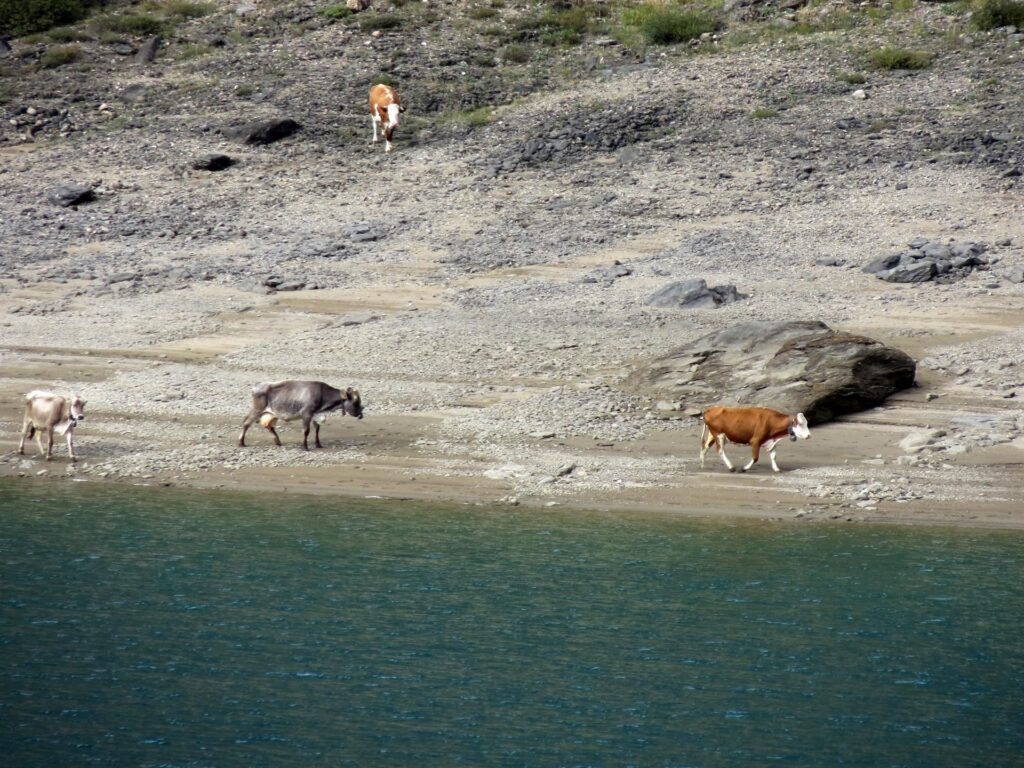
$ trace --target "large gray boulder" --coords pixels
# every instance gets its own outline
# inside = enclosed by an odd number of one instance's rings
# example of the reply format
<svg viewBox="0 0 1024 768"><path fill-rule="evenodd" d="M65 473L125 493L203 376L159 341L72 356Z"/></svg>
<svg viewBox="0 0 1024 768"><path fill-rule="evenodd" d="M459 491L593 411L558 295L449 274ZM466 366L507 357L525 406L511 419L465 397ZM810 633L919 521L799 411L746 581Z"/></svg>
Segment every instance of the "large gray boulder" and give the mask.
<svg viewBox="0 0 1024 768"><path fill-rule="evenodd" d="M228 127L223 130L223 135L230 139L249 145L265 145L273 143L292 135L302 127L299 123L289 118L278 118L264 120Z"/></svg>
<svg viewBox="0 0 1024 768"><path fill-rule="evenodd" d="M754 322L738 324L700 338L642 366L629 377L627 386L660 399L683 400L700 407L716 404L760 405L786 412L803 412L812 424L879 405L887 396L913 385L916 366L914 360L901 351L866 337L835 331L819 321L796 321L780 323Z"/></svg>

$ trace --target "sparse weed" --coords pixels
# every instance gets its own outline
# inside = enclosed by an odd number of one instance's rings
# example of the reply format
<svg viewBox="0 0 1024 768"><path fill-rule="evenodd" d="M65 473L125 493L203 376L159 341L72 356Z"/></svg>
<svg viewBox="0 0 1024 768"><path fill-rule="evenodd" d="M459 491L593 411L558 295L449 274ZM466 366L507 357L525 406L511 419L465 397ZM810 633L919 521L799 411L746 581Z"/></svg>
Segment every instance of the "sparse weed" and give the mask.
<svg viewBox="0 0 1024 768"><path fill-rule="evenodd" d="M489 6L476 6L471 8L468 15L472 19L480 21L495 18L498 14L498 10Z"/></svg>
<svg viewBox="0 0 1024 768"><path fill-rule="evenodd" d="M174 58L179 61L184 61L207 55L213 52L212 46L204 43L189 43L179 47Z"/></svg>
<svg viewBox="0 0 1024 768"><path fill-rule="evenodd" d="M778 115L778 110L770 107L756 107L751 113L751 117L756 120L762 120L774 117Z"/></svg>
<svg viewBox="0 0 1024 768"><path fill-rule="evenodd" d="M67 43L74 42L80 42L92 40L93 36L85 30L67 26L54 28L48 31L46 35L51 41Z"/></svg>
<svg viewBox="0 0 1024 768"><path fill-rule="evenodd" d="M250 85L243 85L238 87L234 91L234 95L238 98L247 98L251 96L255 91L254 87Z"/></svg>
<svg viewBox="0 0 1024 768"><path fill-rule="evenodd" d="M112 32L141 37L158 34L163 31L164 23L156 17L142 13L100 16L93 19L90 25L99 32Z"/></svg>
<svg viewBox="0 0 1024 768"><path fill-rule="evenodd" d="M396 83L395 79L390 75L386 73L379 73L370 79L370 87L380 84L390 86L394 86Z"/></svg>
<svg viewBox="0 0 1024 768"><path fill-rule="evenodd" d="M364 31L371 31L395 29L402 26L402 19L395 15L389 14L369 13L365 12L359 16L360 29Z"/></svg>
<svg viewBox="0 0 1024 768"><path fill-rule="evenodd" d="M930 67L935 55L926 51L885 47L871 52L868 57L872 68L883 70L922 70Z"/></svg>
<svg viewBox="0 0 1024 768"><path fill-rule="evenodd" d="M490 106L483 106L476 109L445 113L440 116L442 121L459 126L470 127L481 127L492 122L494 118L494 107Z"/></svg>
<svg viewBox="0 0 1024 768"><path fill-rule="evenodd" d="M838 79L850 85L861 85L867 83L867 78L864 74L857 72L843 72L838 75Z"/></svg>
<svg viewBox="0 0 1024 768"><path fill-rule="evenodd" d="M66 45L56 46L46 50L41 59L41 64L44 68L51 69L66 65L76 61L81 57L81 49L77 44Z"/></svg>
<svg viewBox="0 0 1024 768"><path fill-rule="evenodd" d="M528 62L531 57L530 49L524 45L518 44L510 44L502 50L501 56L504 61L509 63L522 64Z"/></svg>
<svg viewBox="0 0 1024 768"><path fill-rule="evenodd" d="M1011 26L1020 28L1024 27L1024 2L1017 0L984 0L975 8L971 18L972 25L981 30L985 30Z"/></svg>

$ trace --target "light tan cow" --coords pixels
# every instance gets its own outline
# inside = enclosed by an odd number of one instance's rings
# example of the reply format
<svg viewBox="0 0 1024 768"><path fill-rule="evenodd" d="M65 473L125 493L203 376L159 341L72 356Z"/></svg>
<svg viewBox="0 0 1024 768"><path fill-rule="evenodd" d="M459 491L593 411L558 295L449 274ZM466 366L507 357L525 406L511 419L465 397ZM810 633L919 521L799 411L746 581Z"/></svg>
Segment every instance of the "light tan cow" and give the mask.
<svg viewBox="0 0 1024 768"><path fill-rule="evenodd" d="M373 127L373 144L378 142L378 128L382 129L386 145L385 152L390 153L393 147L391 141L395 129L399 123L399 113L404 112L405 108L401 103L400 98L395 88L384 84L379 84L372 87L369 93L369 106Z"/></svg>
<svg viewBox="0 0 1024 768"><path fill-rule="evenodd" d="M18 450L20 454L24 454L24 446L26 438L36 437L40 452L49 461L52 457L55 428L60 435L65 435L71 460L76 461L73 440L74 429L78 422L85 418L84 409L86 402L76 394L69 398L40 390L33 390L26 395L22 435ZM42 443L42 435L45 431L48 437L48 446L44 452Z"/></svg>

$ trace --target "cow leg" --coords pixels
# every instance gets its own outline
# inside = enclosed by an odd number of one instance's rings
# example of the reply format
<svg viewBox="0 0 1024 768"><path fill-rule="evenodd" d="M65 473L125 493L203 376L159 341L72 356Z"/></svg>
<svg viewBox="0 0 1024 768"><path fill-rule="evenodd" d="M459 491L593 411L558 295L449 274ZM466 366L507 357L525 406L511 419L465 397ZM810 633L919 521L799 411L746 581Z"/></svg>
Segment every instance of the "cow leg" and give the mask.
<svg viewBox="0 0 1024 768"><path fill-rule="evenodd" d="M705 464L705 457L707 452L715 441L716 437L705 424L703 429L701 438L700 461L700 465L703 470Z"/></svg>
<svg viewBox="0 0 1024 768"><path fill-rule="evenodd" d="M73 428L69 428L66 433L66 439L70 458L73 463L77 461L74 451L73 434L74 430Z"/></svg>
<svg viewBox="0 0 1024 768"><path fill-rule="evenodd" d="M314 421L315 447L321 450L323 447L320 441L319 435L320 429L320 425L318 422Z"/></svg>
<svg viewBox="0 0 1024 768"><path fill-rule="evenodd" d="M54 440L53 439L54 432L52 427L47 430L48 440L48 445L46 453L46 460L52 460L53 444Z"/></svg>
<svg viewBox="0 0 1024 768"><path fill-rule="evenodd" d="M761 444L755 440L750 443L752 456L751 460L741 469L742 473L748 471L758 461Z"/></svg>
<svg viewBox="0 0 1024 768"><path fill-rule="evenodd" d="M308 438L312 421L312 418L309 416L302 416L303 426L303 446L304 450L308 451Z"/></svg>
<svg viewBox="0 0 1024 768"><path fill-rule="evenodd" d="M730 461L727 456L724 449L726 438L724 433L719 433L717 437L717 451L730 472L735 472L735 468Z"/></svg>
<svg viewBox="0 0 1024 768"><path fill-rule="evenodd" d="M257 417L255 410L251 410L246 416L243 421L238 443L239 447L245 447L245 442L244 442L247 431Z"/></svg>
<svg viewBox="0 0 1024 768"><path fill-rule="evenodd" d="M34 436L35 430L30 421L26 420L24 424L18 451L19 454L24 454L24 446L26 438L30 439Z"/></svg>
<svg viewBox="0 0 1024 768"><path fill-rule="evenodd" d="M272 434L274 438L276 446L283 446L282 442L274 426L271 426L267 428Z"/></svg>
<svg viewBox="0 0 1024 768"><path fill-rule="evenodd" d="M379 139L378 134L378 124L379 120L376 114L371 116L371 120L373 129L373 139L371 143L374 144L378 143Z"/></svg>
<svg viewBox="0 0 1024 768"><path fill-rule="evenodd" d="M771 440L763 446L768 450L772 468L774 472L780 472L780 469L776 461L776 447L779 440Z"/></svg>

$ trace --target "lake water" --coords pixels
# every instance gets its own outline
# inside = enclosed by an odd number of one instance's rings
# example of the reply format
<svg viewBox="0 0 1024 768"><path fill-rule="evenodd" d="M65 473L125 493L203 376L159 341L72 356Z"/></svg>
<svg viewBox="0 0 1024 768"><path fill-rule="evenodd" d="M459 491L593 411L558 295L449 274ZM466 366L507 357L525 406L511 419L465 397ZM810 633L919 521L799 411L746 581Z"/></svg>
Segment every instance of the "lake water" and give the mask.
<svg viewBox="0 0 1024 768"><path fill-rule="evenodd" d="M667 516L432 507L428 505L0 481L0 763L6 766L809 766L1024 766L1024 536L1011 532L701 522Z"/></svg>

